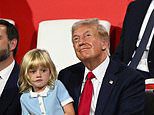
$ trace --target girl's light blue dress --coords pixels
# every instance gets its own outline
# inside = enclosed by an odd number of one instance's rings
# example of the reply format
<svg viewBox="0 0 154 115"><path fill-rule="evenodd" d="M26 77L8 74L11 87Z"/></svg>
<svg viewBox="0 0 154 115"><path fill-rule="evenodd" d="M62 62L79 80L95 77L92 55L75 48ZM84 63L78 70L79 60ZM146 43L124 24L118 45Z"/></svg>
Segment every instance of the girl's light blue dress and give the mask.
<svg viewBox="0 0 154 115"><path fill-rule="evenodd" d="M22 115L64 115L64 112L62 107L67 104L73 101L73 100L69 95L66 89L62 83L58 80L56 80L54 89L52 89L48 87L46 87L44 91L40 93L32 92L33 91L23 93L20 98L22 110ZM41 102L39 101L42 100ZM42 108L43 106L43 110Z"/></svg>

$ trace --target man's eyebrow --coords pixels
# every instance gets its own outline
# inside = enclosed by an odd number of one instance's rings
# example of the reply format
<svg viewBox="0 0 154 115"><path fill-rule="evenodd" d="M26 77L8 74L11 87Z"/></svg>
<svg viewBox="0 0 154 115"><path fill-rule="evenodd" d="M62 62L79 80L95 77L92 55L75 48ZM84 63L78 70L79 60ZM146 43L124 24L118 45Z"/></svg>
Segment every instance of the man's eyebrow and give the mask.
<svg viewBox="0 0 154 115"><path fill-rule="evenodd" d="M74 32L72 37L76 37L81 35L78 35L75 33ZM84 32L83 35L90 32L89 30L88 30Z"/></svg>
<svg viewBox="0 0 154 115"><path fill-rule="evenodd" d="M88 30L87 31L82 34L85 34L91 32Z"/></svg>
<svg viewBox="0 0 154 115"><path fill-rule="evenodd" d="M84 34L90 32L89 30L88 30L83 33ZM73 36L77 36L79 35L76 35L74 32Z"/></svg>
<svg viewBox="0 0 154 115"><path fill-rule="evenodd" d="M76 34L72 36L73 38L78 36L80 35L76 35Z"/></svg>

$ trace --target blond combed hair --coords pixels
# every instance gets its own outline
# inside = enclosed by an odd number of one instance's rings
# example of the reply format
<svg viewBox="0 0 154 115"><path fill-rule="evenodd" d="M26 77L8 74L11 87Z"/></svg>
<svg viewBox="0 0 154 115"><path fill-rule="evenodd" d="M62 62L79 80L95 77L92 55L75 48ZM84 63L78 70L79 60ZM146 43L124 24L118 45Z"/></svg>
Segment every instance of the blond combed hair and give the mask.
<svg viewBox="0 0 154 115"><path fill-rule="evenodd" d="M97 18L91 18L87 19L81 20L73 24L72 29L72 36L74 32L74 31L80 27L81 26L82 26L96 27L96 31L97 30L99 35L101 36L99 37L105 40L110 41L110 38L108 33L105 27L99 23L99 19Z"/></svg>
<svg viewBox="0 0 154 115"><path fill-rule="evenodd" d="M19 86L20 92L23 92L27 91L32 88L31 84L29 78L30 80L28 73L29 70L35 68L39 66L41 66L49 68L51 75L49 80L48 83L49 86L54 87L54 83L57 77L57 73L56 68L53 62L50 57L49 53L45 50L38 49L34 49L32 50L31 50L25 54L22 60L22 62L20 68L19 79L18 83L19 81Z"/></svg>

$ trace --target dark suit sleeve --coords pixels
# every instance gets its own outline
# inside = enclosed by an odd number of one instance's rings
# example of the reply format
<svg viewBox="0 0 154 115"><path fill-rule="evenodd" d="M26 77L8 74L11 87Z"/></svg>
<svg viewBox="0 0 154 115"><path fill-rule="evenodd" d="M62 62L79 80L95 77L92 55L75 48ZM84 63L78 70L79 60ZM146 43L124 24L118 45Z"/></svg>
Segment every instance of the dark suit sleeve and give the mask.
<svg viewBox="0 0 154 115"><path fill-rule="evenodd" d="M125 86L121 95L120 102L119 107L120 105L118 115L144 115L144 105L145 91L144 93L145 87L144 78L139 74L138 74L134 76L133 74L129 74L135 77L130 77L133 79L126 79L125 84L128 84L126 85Z"/></svg>
<svg viewBox="0 0 154 115"><path fill-rule="evenodd" d="M123 61L124 57L123 58L124 54L124 51L125 39L127 39L127 36L125 34L125 30L127 29L131 29L130 26L133 26L128 24L129 18L129 17L133 17L130 15L130 10L134 3L135 2L131 2L128 6L126 12L126 13L123 24L122 31L120 39L120 42L117 47L113 55L112 56L113 59L118 61L122 61L123 63L124 59Z"/></svg>
<svg viewBox="0 0 154 115"><path fill-rule="evenodd" d="M77 113L78 101L78 95L76 94L74 93L79 91L74 90L74 86L76 83L75 84L76 80L71 78L73 77L70 72L70 71L63 70L59 72L58 79L63 83L71 97L72 97L74 101L73 105L76 113Z"/></svg>
<svg viewBox="0 0 154 115"><path fill-rule="evenodd" d="M12 97L13 98L11 103L10 101L10 104L5 114L8 115L21 115L21 111L20 98L20 94L19 94L17 89L16 94Z"/></svg>
<svg viewBox="0 0 154 115"><path fill-rule="evenodd" d="M68 79L66 75L62 73L65 73L62 71L64 70L60 71L58 75L58 79L63 83L67 90L68 90L68 85L67 81Z"/></svg>

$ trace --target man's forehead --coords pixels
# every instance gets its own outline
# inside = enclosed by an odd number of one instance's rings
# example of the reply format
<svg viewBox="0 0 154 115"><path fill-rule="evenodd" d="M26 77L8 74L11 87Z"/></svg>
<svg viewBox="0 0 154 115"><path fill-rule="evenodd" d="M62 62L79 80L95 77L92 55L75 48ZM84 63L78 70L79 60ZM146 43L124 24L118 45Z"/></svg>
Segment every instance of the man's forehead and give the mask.
<svg viewBox="0 0 154 115"><path fill-rule="evenodd" d="M94 30L97 30L96 27L92 26L89 26L85 25L87 26L84 25L82 26L80 26L74 30L74 34L80 32L85 33L86 32L90 32Z"/></svg>
<svg viewBox="0 0 154 115"><path fill-rule="evenodd" d="M6 30L6 26L1 24L0 25L0 30Z"/></svg>

